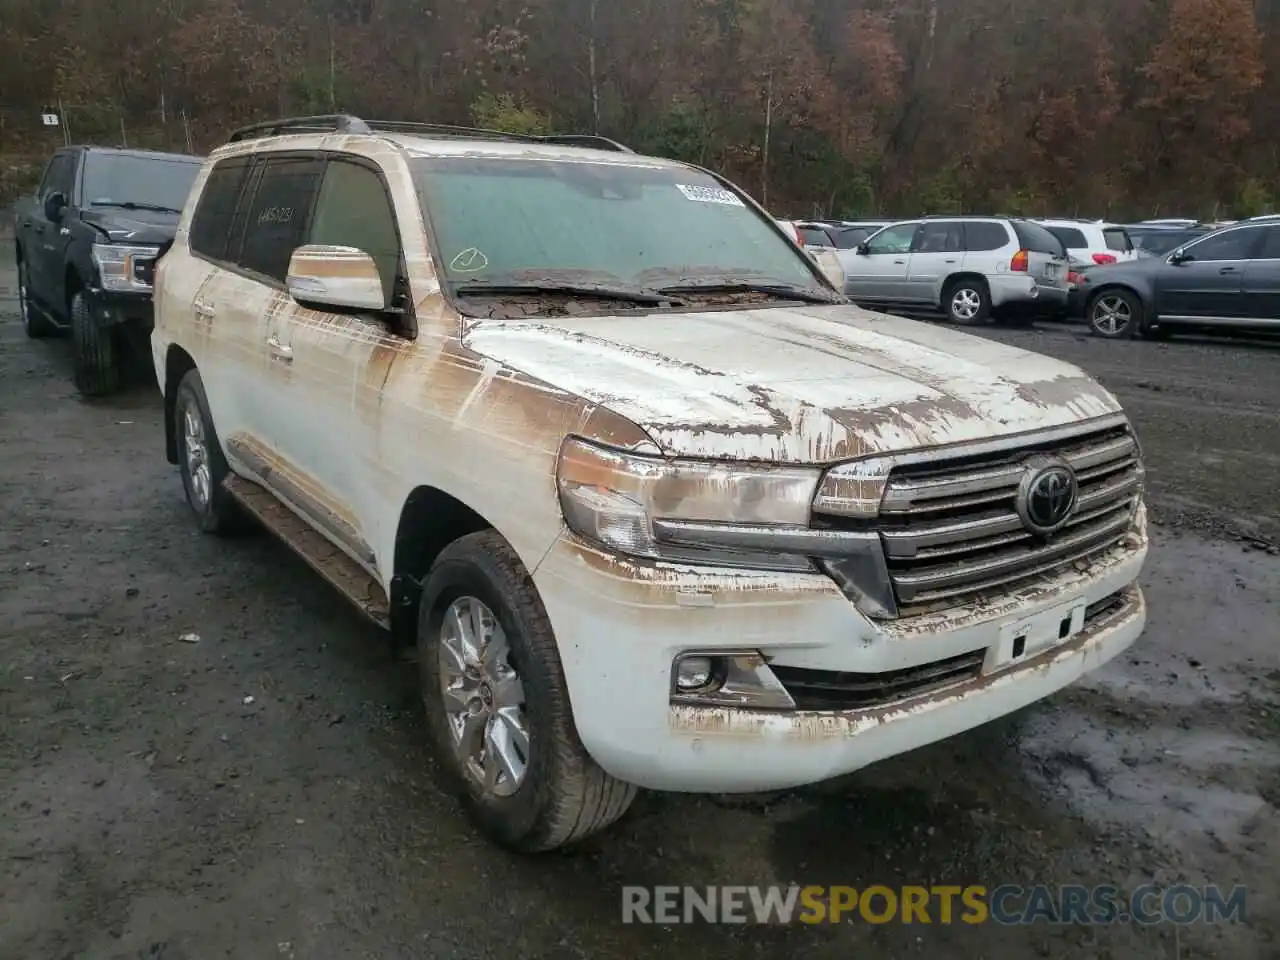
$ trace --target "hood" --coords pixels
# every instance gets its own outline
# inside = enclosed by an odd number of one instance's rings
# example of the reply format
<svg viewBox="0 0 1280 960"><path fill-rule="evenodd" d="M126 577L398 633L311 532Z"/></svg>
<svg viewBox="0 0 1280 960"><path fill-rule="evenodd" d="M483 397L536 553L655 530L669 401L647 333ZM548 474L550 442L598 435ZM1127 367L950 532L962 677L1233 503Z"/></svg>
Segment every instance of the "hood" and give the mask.
<svg viewBox="0 0 1280 960"><path fill-rule="evenodd" d="M873 313L853 306L815 306L697 313L651 313L589 318L558 318L544 322L480 320L469 328L465 341L470 348L509 367L590 400L638 424L668 455L817 463L1017 433L1086 420L1119 411L1117 400L1076 366L932 324Z"/></svg>
<svg viewBox="0 0 1280 960"><path fill-rule="evenodd" d="M80 219L106 233L112 242L126 244L131 243L160 245L174 239L181 214L156 211L130 210L108 207L84 208L80 214Z"/></svg>

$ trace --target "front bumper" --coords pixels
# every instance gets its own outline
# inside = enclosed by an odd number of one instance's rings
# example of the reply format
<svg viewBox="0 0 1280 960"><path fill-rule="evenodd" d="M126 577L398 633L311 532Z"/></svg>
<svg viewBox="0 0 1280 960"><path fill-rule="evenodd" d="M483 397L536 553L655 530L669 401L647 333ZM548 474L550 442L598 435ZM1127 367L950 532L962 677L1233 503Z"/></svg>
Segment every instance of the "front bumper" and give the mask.
<svg viewBox="0 0 1280 960"><path fill-rule="evenodd" d="M533 576L554 628L579 736L593 759L614 776L647 788L695 792L747 792L794 787L853 772L871 763L959 733L1037 701L1102 665L1137 640L1145 625L1145 603L1136 582L1148 549L1142 511L1127 542L1085 570L1069 569L997 601L877 624L862 616L827 577L819 574L783 574L637 563L605 554L566 533L537 567ZM838 672L881 673L923 666L982 650L981 672L948 686L865 709L760 711L739 708L671 705L671 665L678 652L759 650L771 666ZM1094 605L1114 596L1117 603L1073 635L1010 665L1007 653L1010 626L1069 602Z"/></svg>
<svg viewBox="0 0 1280 960"><path fill-rule="evenodd" d="M150 293L109 291L100 289L90 289L90 306L95 322L102 327L118 326L127 324L135 327L142 333L149 335L154 326L154 313L153 300Z"/></svg>

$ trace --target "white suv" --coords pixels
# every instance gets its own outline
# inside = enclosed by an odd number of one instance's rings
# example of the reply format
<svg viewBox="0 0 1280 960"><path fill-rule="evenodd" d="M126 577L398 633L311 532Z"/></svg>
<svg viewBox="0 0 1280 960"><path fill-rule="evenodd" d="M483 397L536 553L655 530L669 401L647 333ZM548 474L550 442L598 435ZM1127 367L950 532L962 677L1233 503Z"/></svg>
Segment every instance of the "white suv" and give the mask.
<svg viewBox="0 0 1280 960"><path fill-rule="evenodd" d="M1059 240L1067 250L1068 255L1087 265L1103 265L1136 260L1139 256L1125 226L1098 221L1063 219L1043 219L1037 221Z"/></svg>
<svg viewBox="0 0 1280 960"><path fill-rule="evenodd" d="M1148 548L1138 442L1113 396L1073 366L1007 346L852 307L758 205L726 181L694 167L579 138L546 139L335 117L272 122L241 131L207 159L155 281L154 361L167 412L167 446L200 529L221 534L250 513L292 546L365 615L418 647L424 705L443 766L488 834L516 850L545 850L585 837L623 815L637 788L748 793L826 779L965 730L1049 695L1127 648L1142 632L1146 607L1137 580Z"/></svg>
<svg viewBox="0 0 1280 960"><path fill-rule="evenodd" d="M942 310L953 323L969 325L983 324L994 315L1020 322L1061 312L1066 307L1068 262L1060 242L1041 227L1028 220L973 216L965 217L932 217L888 225L840 258L846 277L845 293L858 303L915 310Z"/></svg>

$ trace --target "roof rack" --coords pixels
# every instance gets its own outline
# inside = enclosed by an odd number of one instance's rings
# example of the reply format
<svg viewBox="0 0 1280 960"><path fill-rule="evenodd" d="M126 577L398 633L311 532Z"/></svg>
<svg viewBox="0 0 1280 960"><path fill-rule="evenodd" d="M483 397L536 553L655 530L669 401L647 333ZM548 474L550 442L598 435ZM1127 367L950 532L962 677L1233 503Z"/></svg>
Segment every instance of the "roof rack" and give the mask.
<svg viewBox="0 0 1280 960"><path fill-rule="evenodd" d="M631 148L607 138L594 135L527 135L465 126L407 121L391 121L365 120L349 114L330 114L269 120L245 126L232 131L228 138L228 143L292 133L308 133L327 132L357 134L372 134L378 132L418 133L432 136L587 147L629 153L635 153Z"/></svg>

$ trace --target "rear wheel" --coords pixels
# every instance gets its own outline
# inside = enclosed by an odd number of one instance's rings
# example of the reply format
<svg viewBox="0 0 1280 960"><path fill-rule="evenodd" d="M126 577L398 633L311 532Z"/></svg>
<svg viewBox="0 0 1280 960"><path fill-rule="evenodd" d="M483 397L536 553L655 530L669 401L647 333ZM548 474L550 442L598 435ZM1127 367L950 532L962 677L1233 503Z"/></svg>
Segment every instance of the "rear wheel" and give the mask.
<svg viewBox="0 0 1280 960"><path fill-rule="evenodd" d="M207 533L224 534L236 532L244 526L245 515L223 485L230 472L209 412L207 399L199 372L192 368L183 377L176 391L173 416L180 470L186 497L200 530Z"/></svg>
<svg viewBox="0 0 1280 960"><path fill-rule="evenodd" d="M1090 301L1087 316L1090 328L1094 335L1109 339L1129 339L1134 337L1142 321L1142 305L1139 299L1129 291L1121 289L1103 290Z"/></svg>
<svg viewBox="0 0 1280 960"><path fill-rule="evenodd" d="M55 333L56 329L38 308L31 303L28 269L25 260L19 259L17 267L18 273L18 298L20 314L24 331L28 337L36 339L49 337Z"/></svg>
<svg viewBox="0 0 1280 960"><path fill-rule="evenodd" d="M86 295L81 291L74 294L70 306L70 315L73 346L73 366L75 386L83 396L100 396L112 393L118 388L119 376L113 330L109 327L100 326L95 321Z"/></svg>
<svg viewBox="0 0 1280 960"><path fill-rule="evenodd" d="M991 302L989 290L985 282L975 278L966 278L950 283L944 295L944 306L952 322L961 325L977 325L986 322L991 312Z"/></svg>

